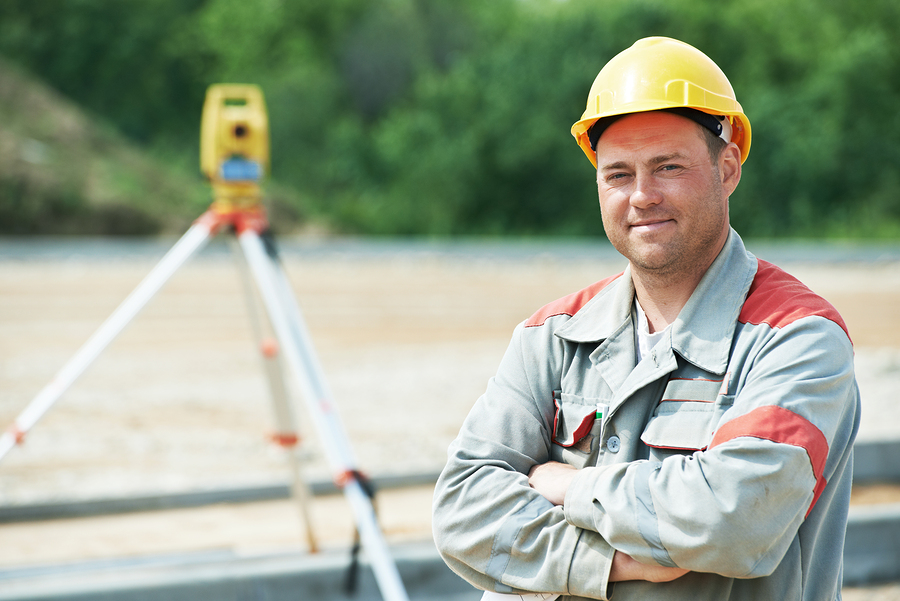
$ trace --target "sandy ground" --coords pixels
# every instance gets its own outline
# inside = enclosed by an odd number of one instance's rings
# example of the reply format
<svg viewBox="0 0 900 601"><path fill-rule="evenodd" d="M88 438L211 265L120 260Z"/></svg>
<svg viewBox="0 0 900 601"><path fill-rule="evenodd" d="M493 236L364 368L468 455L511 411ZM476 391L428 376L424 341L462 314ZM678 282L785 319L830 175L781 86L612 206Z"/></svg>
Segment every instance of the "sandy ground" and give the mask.
<svg viewBox="0 0 900 601"><path fill-rule="evenodd" d="M24 442L0 462L0 505L211 489L287 481L286 453L266 439L274 427L270 398L250 324L243 285L234 261L224 252L208 252L184 266L154 300L46 415ZM466 413L495 370L514 326L543 304L622 269L623 261L607 256L574 260L546 254L408 254L400 253L287 253L285 264L361 468L372 475L437 470ZM0 423L10 423L157 262L158 255L102 258L78 255L40 259L0 256ZM291 500L150 513L0 525L0 568L85 559L227 548L243 553L304 547L303 525ZM900 435L900 408L890 401L900 381L900 264L893 262L823 264L781 263L841 310L855 343L864 410L860 439L895 438ZM382 491L378 507L385 532L390 542L428 539L430 489ZM350 513L341 497L317 498L313 510L322 545L347 546L352 532ZM305 469L309 477L327 478L331 470L301 404L298 408ZM846 600L900 600L900 591L895 588L846 591ZM895 490L860 492L858 502L896 500Z"/></svg>

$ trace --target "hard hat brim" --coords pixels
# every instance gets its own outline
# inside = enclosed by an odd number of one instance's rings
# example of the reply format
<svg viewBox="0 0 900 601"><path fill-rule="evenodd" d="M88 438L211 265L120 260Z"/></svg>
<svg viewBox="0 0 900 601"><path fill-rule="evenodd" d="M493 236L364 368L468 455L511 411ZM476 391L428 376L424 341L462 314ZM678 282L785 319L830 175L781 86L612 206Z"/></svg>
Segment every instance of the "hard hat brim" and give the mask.
<svg viewBox="0 0 900 601"><path fill-rule="evenodd" d="M588 131L599 118L662 110L669 108L680 108L684 105L677 105L670 107L657 107L640 110L624 110L607 114L584 117L571 126L571 132L576 141L592 164L596 169L596 152L591 147ZM724 113L716 113L696 107L687 107L711 114L723 114L731 118L733 128L732 141L739 147L741 154L741 163L745 162L749 154L751 139L751 129L749 121L744 112Z"/></svg>

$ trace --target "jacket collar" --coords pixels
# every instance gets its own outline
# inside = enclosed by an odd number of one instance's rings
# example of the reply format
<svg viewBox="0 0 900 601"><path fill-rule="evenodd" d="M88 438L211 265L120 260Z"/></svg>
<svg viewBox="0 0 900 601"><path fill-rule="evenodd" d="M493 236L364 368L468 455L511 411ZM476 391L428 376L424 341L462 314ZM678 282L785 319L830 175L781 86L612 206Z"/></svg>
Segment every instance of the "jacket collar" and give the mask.
<svg viewBox="0 0 900 601"><path fill-rule="evenodd" d="M732 229L723 248L702 279L671 327L670 337L672 349L689 362L709 372L723 374L726 370L737 319L757 269L757 259L746 250L739 235ZM601 342L613 336L622 329L625 321L631 319L634 290L630 266L621 276L594 297L564 325L555 334L562 339L574 342Z"/></svg>

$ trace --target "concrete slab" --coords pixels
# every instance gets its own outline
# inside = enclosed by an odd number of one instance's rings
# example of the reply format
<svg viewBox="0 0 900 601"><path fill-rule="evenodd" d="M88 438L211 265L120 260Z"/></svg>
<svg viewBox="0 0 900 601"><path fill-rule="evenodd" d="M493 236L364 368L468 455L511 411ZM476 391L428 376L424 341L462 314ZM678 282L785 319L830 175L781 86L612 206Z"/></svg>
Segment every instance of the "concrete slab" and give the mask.
<svg viewBox="0 0 900 601"><path fill-rule="evenodd" d="M878 441L859 441L855 446L853 484L859 484L875 482L900 482L900 440L882 440Z"/></svg>
<svg viewBox="0 0 900 601"><path fill-rule="evenodd" d="M227 503L247 503L288 499L292 496L291 485L285 482L274 482L269 485L232 487L164 494L132 495L94 499L8 505L0 506L0 524L7 523L61 519L197 507ZM438 480L439 470L402 474L384 474L370 477L370 482L376 491L432 485ZM307 482L311 493L315 496L338 495L341 491L332 480L314 479Z"/></svg>
<svg viewBox="0 0 900 601"><path fill-rule="evenodd" d="M844 562L844 572L845 584L862 584L883 581L900 581L900 503L873 505L851 507L845 543Z"/></svg>
<svg viewBox="0 0 900 601"><path fill-rule="evenodd" d="M348 552L331 551L318 554L286 554L250 557L241 557L226 553L209 553L138 560L103 562L64 566L52 572L45 570L27 570L0 573L0 601L46 601L55 600L78 601L228 601L317 599L367 601L382 598L371 570L363 557L358 576L356 592L352 594L346 590L349 561ZM395 547L392 552L410 598L414 600L456 601L477 601L481 593L453 574L445 565L431 543Z"/></svg>

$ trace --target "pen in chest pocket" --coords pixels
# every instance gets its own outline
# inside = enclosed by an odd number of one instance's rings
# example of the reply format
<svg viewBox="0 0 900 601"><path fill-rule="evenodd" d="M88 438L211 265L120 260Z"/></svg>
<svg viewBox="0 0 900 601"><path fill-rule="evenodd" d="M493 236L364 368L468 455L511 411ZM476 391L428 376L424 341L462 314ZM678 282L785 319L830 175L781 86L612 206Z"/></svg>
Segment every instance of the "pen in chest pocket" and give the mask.
<svg viewBox="0 0 900 601"><path fill-rule="evenodd" d="M601 441L603 437L604 419L608 413L609 408L607 404L601 403L597 403L595 411L595 424L598 437Z"/></svg>

